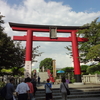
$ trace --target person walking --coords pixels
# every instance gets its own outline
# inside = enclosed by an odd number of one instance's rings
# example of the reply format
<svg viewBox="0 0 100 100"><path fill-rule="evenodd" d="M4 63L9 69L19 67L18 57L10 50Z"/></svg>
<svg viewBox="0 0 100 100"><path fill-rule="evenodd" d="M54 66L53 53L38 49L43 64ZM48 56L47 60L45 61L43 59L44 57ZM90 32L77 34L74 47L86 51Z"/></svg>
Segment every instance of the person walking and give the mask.
<svg viewBox="0 0 100 100"><path fill-rule="evenodd" d="M30 98L27 100L32 100L33 98L34 91L33 84L31 82L31 77L30 79L29 77L25 79L25 81L28 85L30 90L29 93Z"/></svg>
<svg viewBox="0 0 100 100"><path fill-rule="evenodd" d="M33 83L34 92L34 96L35 98L35 94L37 90L36 82L37 84L36 80L36 76L34 75L31 81L32 85Z"/></svg>
<svg viewBox="0 0 100 100"><path fill-rule="evenodd" d="M38 84L40 84L40 76L38 76Z"/></svg>
<svg viewBox="0 0 100 100"><path fill-rule="evenodd" d="M67 100L67 93L66 88L69 89L68 84L67 85L65 77L62 77L61 83L62 82L60 85L60 90L62 94L62 100Z"/></svg>
<svg viewBox="0 0 100 100"><path fill-rule="evenodd" d="M6 100L13 100L13 94L15 90L14 85L13 85L15 80L13 79L15 78L11 78L10 81L10 83L7 83L6 88L7 93L5 99Z"/></svg>
<svg viewBox="0 0 100 100"><path fill-rule="evenodd" d="M50 82L49 78L48 80L47 78L47 82L44 87L45 88L46 100L52 100L52 84L48 82Z"/></svg>
<svg viewBox="0 0 100 100"><path fill-rule="evenodd" d="M26 100L30 99L29 96L29 90L30 90L28 86L28 84L26 84L24 79L21 79L21 83L17 85L17 86L16 90L15 90L18 97L18 100Z"/></svg>

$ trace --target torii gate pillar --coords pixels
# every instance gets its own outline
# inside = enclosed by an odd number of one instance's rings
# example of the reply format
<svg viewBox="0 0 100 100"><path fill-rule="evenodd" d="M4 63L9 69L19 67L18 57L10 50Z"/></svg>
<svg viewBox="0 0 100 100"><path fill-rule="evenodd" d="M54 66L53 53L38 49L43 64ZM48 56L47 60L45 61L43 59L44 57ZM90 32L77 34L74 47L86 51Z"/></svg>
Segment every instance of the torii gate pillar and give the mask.
<svg viewBox="0 0 100 100"><path fill-rule="evenodd" d="M24 73L25 79L27 77L31 77L31 74L32 68L29 67L32 67L32 40L33 34L32 30L27 30L27 34L26 45L26 52L25 65L25 69Z"/></svg>
<svg viewBox="0 0 100 100"><path fill-rule="evenodd" d="M78 43L76 33L76 31L72 31L71 33L72 41L72 48L73 56L74 70L74 77L76 81L77 82L81 82L81 72L79 58L78 47Z"/></svg>

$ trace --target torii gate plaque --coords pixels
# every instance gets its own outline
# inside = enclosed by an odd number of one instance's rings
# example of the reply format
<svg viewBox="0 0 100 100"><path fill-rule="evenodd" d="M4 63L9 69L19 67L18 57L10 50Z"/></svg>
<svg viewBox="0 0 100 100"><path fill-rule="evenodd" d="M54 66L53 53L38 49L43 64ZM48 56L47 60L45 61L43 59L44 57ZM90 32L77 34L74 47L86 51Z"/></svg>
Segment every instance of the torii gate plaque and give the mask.
<svg viewBox="0 0 100 100"><path fill-rule="evenodd" d="M84 42L89 40L85 38L82 38L78 37L77 38L76 33L78 29L84 29L80 26L60 26L44 25L35 25L27 24L11 23L11 22L9 23L11 28L13 29L11 30L18 31L24 31L28 34L24 36L14 36L14 38L12 39L22 41L26 41L26 51L25 66L25 77L30 76L31 76L31 71L32 55L32 41L43 41L58 42L72 42L72 50L73 54L74 68L74 74L76 82L81 82L81 72L79 59L78 46L78 42ZM50 32L50 34L51 32L50 37L41 37L35 36L34 37L33 32ZM71 33L71 37L56 37L56 32L59 33ZM54 36L52 38L52 32L54 32Z"/></svg>

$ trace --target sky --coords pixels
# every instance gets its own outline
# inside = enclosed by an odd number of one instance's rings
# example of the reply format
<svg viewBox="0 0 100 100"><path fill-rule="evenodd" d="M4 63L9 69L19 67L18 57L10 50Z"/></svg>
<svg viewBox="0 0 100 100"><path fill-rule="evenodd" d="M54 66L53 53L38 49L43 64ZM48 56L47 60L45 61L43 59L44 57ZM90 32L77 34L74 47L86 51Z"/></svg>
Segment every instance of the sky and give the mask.
<svg viewBox="0 0 100 100"><path fill-rule="evenodd" d="M4 31L8 34L7 35L12 37L15 36L22 36L27 34L25 32L21 32L13 31L12 30L9 25L9 22L27 24L48 25L52 25L69 26L81 26L87 23L89 23L98 17L100 17L100 0L0 0L0 11L3 16L6 16L2 19L5 21L5 24L2 26L6 28L5 29ZM43 42L39 41L41 42L33 42L33 48L37 46L40 46L40 48L38 48L39 52L44 52L41 56L34 58L39 62L34 62L33 67L34 68L38 68L41 60L45 59L46 58L51 58L55 60L56 60L56 66L57 68L72 67L73 65L73 59L68 55L65 53L69 53L64 47L71 45L71 42ZM68 37L71 35L68 33L61 33L57 34L57 37ZM34 32L33 34L37 36L49 36L49 33L40 33L42 32L36 33ZM24 47L26 44L25 40L22 44ZM100 21L100 18L97 20Z"/></svg>

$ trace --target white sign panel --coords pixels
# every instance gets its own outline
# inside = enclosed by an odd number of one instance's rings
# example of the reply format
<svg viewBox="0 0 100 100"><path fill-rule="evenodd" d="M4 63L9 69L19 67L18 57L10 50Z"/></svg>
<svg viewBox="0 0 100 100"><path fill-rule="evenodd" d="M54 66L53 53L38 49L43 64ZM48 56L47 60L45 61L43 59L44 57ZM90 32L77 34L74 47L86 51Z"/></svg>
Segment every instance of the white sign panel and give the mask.
<svg viewBox="0 0 100 100"><path fill-rule="evenodd" d="M30 77L31 77L32 66L31 61L25 61L25 70L24 74L25 78Z"/></svg>

